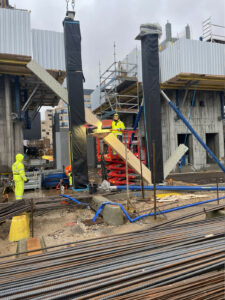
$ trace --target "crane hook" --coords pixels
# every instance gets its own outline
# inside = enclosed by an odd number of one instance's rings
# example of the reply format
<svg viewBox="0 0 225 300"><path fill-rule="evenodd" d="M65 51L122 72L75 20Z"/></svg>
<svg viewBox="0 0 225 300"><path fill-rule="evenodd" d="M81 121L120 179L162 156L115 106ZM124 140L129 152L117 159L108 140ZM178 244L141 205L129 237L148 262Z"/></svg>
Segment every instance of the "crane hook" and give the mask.
<svg viewBox="0 0 225 300"><path fill-rule="evenodd" d="M72 0L72 3L71 3L73 11L75 11L75 0Z"/></svg>

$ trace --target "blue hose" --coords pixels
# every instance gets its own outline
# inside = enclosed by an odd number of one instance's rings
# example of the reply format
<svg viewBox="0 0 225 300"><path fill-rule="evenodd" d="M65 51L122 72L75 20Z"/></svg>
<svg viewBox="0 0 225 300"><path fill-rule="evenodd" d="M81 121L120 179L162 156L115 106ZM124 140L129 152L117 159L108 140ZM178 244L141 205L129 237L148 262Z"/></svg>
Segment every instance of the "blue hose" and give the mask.
<svg viewBox="0 0 225 300"><path fill-rule="evenodd" d="M131 223L139 220L145 217L152 216L154 216L154 213L151 213L139 216L133 219L131 219L127 212L123 206L123 205L118 203L106 202L107 203L103 203L98 209L92 221L95 222L97 218L103 209L105 205L113 205L120 206L120 207L124 213L124 214ZM167 213L195 206L212 202L223 199L225 198L225 196L222 197L213 199L185 205L169 209L162 211L157 212L156 214L158 215ZM67 195L63 194L59 195L65 198L67 198L73 201L78 204L87 206L90 210L89 204L81 202Z"/></svg>
<svg viewBox="0 0 225 300"><path fill-rule="evenodd" d="M127 219L132 223L141 219L145 217L152 216L154 216L154 213L145 214L132 219L130 217L125 209L122 204L116 203L106 202L101 205L97 211L92 221L95 222L95 221L103 209L105 205L115 205L120 206L120 207L124 213ZM190 204L169 209L162 211L156 212L157 215L163 214L179 210L204 204L220 200L225 198L225 196L222 197L213 199Z"/></svg>
<svg viewBox="0 0 225 300"><path fill-rule="evenodd" d="M72 189L73 191L78 192L88 191L89 190L88 185L87 187L82 189L83 188L79 189L75 189L73 186Z"/></svg>
<svg viewBox="0 0 225 300"><path fill-rule="evenodd" d="M59 195L65 198L67 198L73 201L78 204L87 206L90 210L90 207L88 203L84 203L77 200L78 199L73 198L70 196L63 194Z"/></svg>
<svg viewBox="0 0 225 300"><path fill-rule="evenodd" d="M156 188L156 190L170 191L217 191L217 187L213 186L167 186L157 185ZM125 186L116 186L112 187L112 190L125 190L128 188ZM143 188L140 186L129 186L129 189L132 190L140 190ZM144 186L144 190L154 190L154 187L152 186ZM224 186L222 187L218 187L218 190L221 191L225 191L225 187Z"/></svg>

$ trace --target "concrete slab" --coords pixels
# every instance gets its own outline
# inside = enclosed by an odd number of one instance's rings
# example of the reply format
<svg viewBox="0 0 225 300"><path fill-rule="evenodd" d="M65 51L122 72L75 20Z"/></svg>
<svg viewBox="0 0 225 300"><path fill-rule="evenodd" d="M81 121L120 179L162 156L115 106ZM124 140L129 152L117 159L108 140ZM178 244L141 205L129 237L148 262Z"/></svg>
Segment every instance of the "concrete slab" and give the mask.
<svg viewBox="0 0 225 300"><path fill-rule="evenodd" d="M124 215L120 207L118 206L110 205L106 205L100 214L103 218L104 222L108 224L109 225L118 226L124 224L125 220ZM93 196L91 203L90 201L90 206L93 210L97 211L100 206L104 203L108 202L112 202L112 201L102 196L96 195L97 196Z"/></svg>

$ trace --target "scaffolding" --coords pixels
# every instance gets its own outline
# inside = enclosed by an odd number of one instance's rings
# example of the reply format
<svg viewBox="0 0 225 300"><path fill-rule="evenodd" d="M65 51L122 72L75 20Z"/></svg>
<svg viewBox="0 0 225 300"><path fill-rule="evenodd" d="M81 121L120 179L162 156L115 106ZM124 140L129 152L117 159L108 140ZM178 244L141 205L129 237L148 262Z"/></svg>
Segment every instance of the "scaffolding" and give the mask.
<svg viewBox="0 0 225 300"><path fill-rule="evenodd" d="M225 26L220 25L212 23L212 17L209 17L209 18L202 22L202 37L203 41L211 42L224 43L225 43Z"/></svg>
<svg viewBox="0 0 225 300"><path fill-rule="evenodd" d="M139 109L140 103L139 94L140 88L140 84L138 81L138 69L137 58L136 63L132 63L128 62L128 57L123 61L116 61L115 48L114 44L114 61L102 74L100 69L100 105L98 109L97 113L103 116L111 115L115 112L122 113L137 113Z"/></svg>

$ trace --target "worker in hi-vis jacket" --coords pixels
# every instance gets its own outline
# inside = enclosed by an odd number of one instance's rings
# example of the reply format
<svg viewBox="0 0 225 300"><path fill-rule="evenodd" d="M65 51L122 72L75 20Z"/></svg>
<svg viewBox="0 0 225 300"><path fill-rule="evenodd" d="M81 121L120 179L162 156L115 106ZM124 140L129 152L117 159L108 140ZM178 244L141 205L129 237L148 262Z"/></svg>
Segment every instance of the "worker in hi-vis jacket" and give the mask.
<svg viewBox="0 0 225 300"><path fill-rule="evenodd" d="M26 177L25 175L25 171L23 163L24 156L20 153L16 155L16 161L12 166L13 178L15 185L15 198L16 200L20 200L23 198L24 190L24 181L25 183L29 181Z"/></svg>
<svg viewBox="0 0 225 300"><path fill-rule="evenodd" d="M122 143L122 137L123 135L122 130L125 130L125 126L123 122L119 119L119 116L116 112L113 117L112 128L112 132Z"/></svg>

